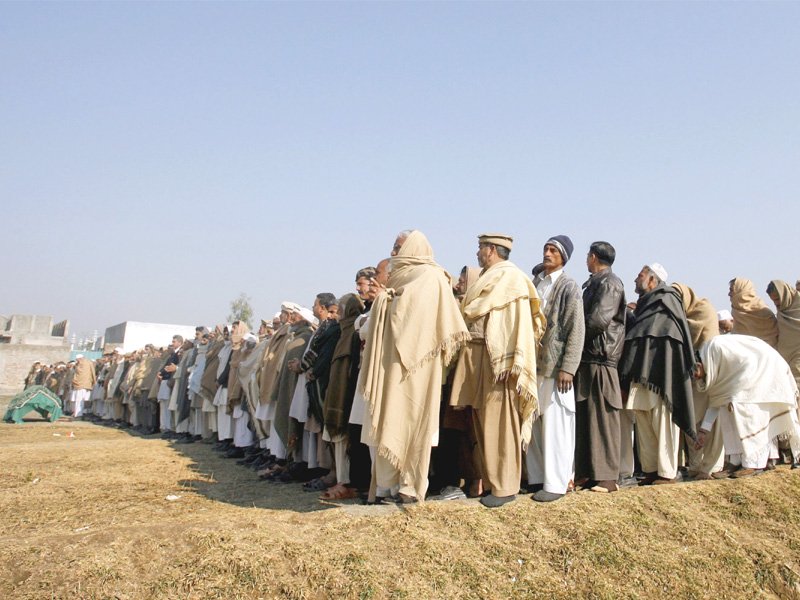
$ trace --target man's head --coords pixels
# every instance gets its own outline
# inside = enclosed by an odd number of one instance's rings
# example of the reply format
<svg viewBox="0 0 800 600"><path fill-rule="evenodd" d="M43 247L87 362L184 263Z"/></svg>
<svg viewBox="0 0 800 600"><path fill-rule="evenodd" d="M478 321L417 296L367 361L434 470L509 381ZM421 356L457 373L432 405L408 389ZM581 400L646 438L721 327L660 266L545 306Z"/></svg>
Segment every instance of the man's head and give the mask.
<svg viewBox="0 0 800 600"><path fill-rule="evenodd" d="M733 318L729 310L722 310L717 312L718 319L720 332L724 334L732 331L734 323Z"/></svg>
<svg viewBox="0 0 800 600"><path fill-rule="evenodd" d="M558 235L550 238L545 244L543 250L543 259L542 264L546 275L562 268L567 263L571 256L573 249L573 244L569 237L565 235Z"/></svg>
<svg viewBox="0 0 800 600"><path fill-rule="evenodd" d="M799 278L796 282L795 287L796 290L799 291L800 291L800 280Z"/></svg>
<svg viewBox="0 0 800 600"><path fill-rule="evenodd" d="M316 297L312 308L314 316L322 322L328 319L329 317L330 308L338 303L336 297L331 293L319 293Z"/></svg>
<svg viewBox="0 0 800 600"><path fill-rule="evenodd" d="M614 248L610 243L603 241L597 241L591 244L587 257L587 268L590 273L596 273L606 269L612 266L615 260L616 253Z"/></svg>
<svg viewBox="0 0 800 600"><path fill-rule="evenodd" d="M767 294L773 302L775 304L776 308L780 308L780 297L774 282L769 282L767 289Z"/></svg>
<svg viewBox="0 0 800 600"><path fill-rule="evenodd" d="M184 340L182 336L180 335L174 335L172 339L171 347L174 351L175 350L179 349L182 345Z"/></svg>
<svg viewBox="0 0 800 600"><path fill-rule="evenodd" d="M498 263L508 259L513 245L513 237L503 234L483 234L478 236L479 245L477 255L479 266L484 269L488 268Z"/></svg>
<svg viewBox="0 0 800 600"><path fill-rule="evenodd" d="M204 326L197 326L195 329L195 340L198 341L208 332L207 328Z"/></svg>
<svg viewBox="0 0 800 600"><path fill-rule="evenodd" d="M397 255L401 248L404 243L408 237L414 230L402 230L397 236L392 248L391 255L393 257Z"/></svg>
<svg viewBox="0 0 800 600"><path fill-rule="evenodd" d="M376 272L374 277L375 281L379 284L383 286L387 285L389 278L389 271L390 259L386 258L380 261L376 267Z"/></svg>
<svg viewBox="0 0 800 600"><path fill-rule="evenodd" d="M370 283L372 278L376 277L376 268L370 266L361 269L357 272L355 280L356 286L356 292L362 300L368 299Z"/></svg>
<svg viewBox="0 0 800 600"><path fill-rule="evenodd" d="M644 266L635 280L635 290L638 295L641 296L651 291L661 283L666 280L667 274L663 267L658 263L652 263Z"/></svg>

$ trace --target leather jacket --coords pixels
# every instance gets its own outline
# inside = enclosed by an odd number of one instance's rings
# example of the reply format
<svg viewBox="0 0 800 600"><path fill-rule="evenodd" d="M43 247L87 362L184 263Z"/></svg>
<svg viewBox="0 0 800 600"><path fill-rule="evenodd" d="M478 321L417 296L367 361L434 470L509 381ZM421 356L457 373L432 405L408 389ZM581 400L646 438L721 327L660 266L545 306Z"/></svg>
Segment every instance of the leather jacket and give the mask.
<svg viewBox="0 0 800 600"><path fill-rule="evenodd" d="M585 323L585 334L584 347L581 358L582 362L601 364L616 367L621 357L625 338L626 304L624 286L621 280L609 268L591 275L583 286L583 300Z"/></svg>

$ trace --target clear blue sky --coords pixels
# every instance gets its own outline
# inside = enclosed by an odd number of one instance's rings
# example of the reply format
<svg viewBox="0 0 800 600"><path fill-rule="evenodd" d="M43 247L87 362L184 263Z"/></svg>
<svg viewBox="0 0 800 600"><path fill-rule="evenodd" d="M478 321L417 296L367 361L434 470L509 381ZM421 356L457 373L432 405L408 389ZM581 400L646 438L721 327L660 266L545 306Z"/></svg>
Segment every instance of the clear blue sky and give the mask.
<svg viewBox="0 0 800 600"><path fill-rule="evenodd" d="M633 298L633 279L645 261L662 261L674 281L685 282L720 308L727 308L727 281L735 275L750 277L762 291L771 278L800 278L800 3L454 3L5 3L0 4L0 195L2 206L2 313L41 313L69 319L78 333L130 320L191 324L223 322L231 299L246 291L259 317L273 314L284 299L310 304L316 291L351 292L355 270L387 256L397 230L416 227L428 235L440 263L453 272L475 263L476 235L484 231L504 231L516 237L512 260L527 271L540 260L542 243L553 234L571 235L577 249L567 271L580 282L586 278L584 258L589 242L604 238L618 248L617 270Z"/></svg>

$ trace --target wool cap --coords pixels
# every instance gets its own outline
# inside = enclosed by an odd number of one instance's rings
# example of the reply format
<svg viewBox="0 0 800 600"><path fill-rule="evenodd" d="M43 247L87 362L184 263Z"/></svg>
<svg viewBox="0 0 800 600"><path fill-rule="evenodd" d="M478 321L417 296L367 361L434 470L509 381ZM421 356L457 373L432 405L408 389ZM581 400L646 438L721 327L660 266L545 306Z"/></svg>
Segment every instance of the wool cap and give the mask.
<svg viewBox="0 0 800 600"><path fill-rule="evenodd" d="M565 235L557 235L550 238L545 244L546 245L550 244L556 247L559 251L561 253L564 264L568 262L573 252L574 247L570 238Z"/></svg>
<svg viewBox="0 0 800 600"><path fill-rule="evenodd" d="M478 235L479 243L486 243L507 248L510 251L513 245L513 238L507 235L498 233L487 233Z"/></svg>

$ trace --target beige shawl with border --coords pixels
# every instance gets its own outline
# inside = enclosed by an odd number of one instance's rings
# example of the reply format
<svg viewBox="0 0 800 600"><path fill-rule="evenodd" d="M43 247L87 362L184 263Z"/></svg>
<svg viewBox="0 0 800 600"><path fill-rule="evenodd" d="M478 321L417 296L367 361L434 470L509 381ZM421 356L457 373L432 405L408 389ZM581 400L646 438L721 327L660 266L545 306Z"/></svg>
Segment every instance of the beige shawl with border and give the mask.
<svg viewBox="0 0 800 600"><path fill-rule="evenodd" d="M536 369L536 357L537 347L545 331L546 323L537 291L530 279L515 265L509 261L501 261L485 270L475 282L468 288L462 304L462 311L466 319L474 321L487 316L484 335L495 381L513 378L519 397L523 444L527 445L530 441L531 424L538 409L538 395Z"/></svg>
<svg viewBox="0 0 800 600"><path fill-rule="evenodd" d="M364 347L361 382L369 413L365 428L368 423L380 455L390 461L395 468L410 475L416 489L418 499L423 500L427 482L427 473L418 468L420 453L429 453L433 434L437 430L441 390L429 388L429 397L420 397L411 391L423 388L416 380L421 376L427 378L431 368L444 369L470 337L453 295L450 276L434 261L432 248L423 233L414 230L407 238L397 256L392 258L388 289L377 297L371 308L369 334ZM387 356L397 356L400 369L385 369L383 362Z"/></svg>

